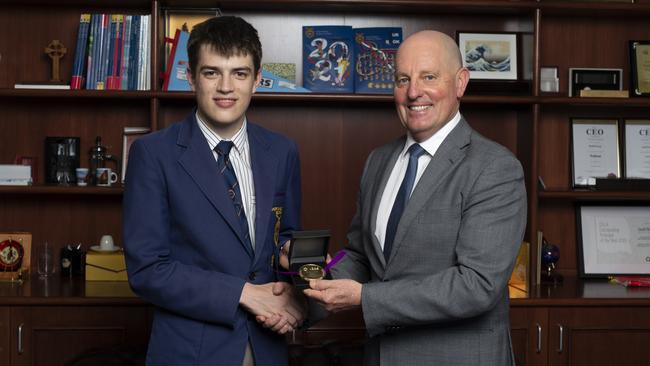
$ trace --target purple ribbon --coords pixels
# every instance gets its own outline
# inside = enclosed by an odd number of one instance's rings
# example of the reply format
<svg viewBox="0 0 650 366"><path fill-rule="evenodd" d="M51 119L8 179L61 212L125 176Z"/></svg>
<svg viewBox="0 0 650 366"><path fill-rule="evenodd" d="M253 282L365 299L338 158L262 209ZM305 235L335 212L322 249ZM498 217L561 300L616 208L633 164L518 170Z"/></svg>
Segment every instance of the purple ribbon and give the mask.
<svg viewBox="0 0 650 366"><path fill-rule="evenodd" d="M340 250L334 257L323 269L325 273L328 273L332 267L338 263L346 254L345 250ZM290 272L278 271L279 274L286 275L298 275L298 272Z"/></svg>

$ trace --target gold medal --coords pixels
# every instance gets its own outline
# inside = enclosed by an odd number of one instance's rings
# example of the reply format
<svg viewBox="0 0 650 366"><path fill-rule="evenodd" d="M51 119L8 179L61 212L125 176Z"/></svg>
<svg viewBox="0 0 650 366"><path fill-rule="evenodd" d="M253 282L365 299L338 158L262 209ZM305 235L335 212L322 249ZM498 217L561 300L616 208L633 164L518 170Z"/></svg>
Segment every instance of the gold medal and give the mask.
<svg viewBox="0 0 650 366"><path fill-rule="evenodd" d="M324 278L325 274L324 269L320 265L314 264L306 264L299 267L298 273L301 278L306 281L313 280L319 280Z"/></svg>

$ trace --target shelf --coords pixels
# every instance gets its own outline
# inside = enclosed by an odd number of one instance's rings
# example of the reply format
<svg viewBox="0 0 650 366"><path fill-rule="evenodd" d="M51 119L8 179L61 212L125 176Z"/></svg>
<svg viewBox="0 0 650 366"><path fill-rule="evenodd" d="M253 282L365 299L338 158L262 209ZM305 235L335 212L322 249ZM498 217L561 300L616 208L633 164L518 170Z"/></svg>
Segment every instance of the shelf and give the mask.
<svg viewBox="0 0 650 366"><path fill-rule="evenodd" d="M287 0L273 1L247 0L225 0L218 3L220 8L226 12L235 11L279 11L283 13L306 11L315 11L322 12L325 7L328 12L371 13L401 13L455 13L502 14L506 13L517 14L530 13L539 5L534 1L474 0L455 1L451 0L444 1L436 0L429 1L413 0L343 0L322 2L306 0ZM161 5L173 7L186 7L190 6L203 7L215 7L215 2L211 0L163 0Z"/></svg>
<svg viewBox="0 0 650 366"><path fill-rule="evenodd" d="M76 99L83 98L125 99L147 99L152 97L153 93L149 91L130 91L96 90L59 90L37 89L0 89L0 97L31 98L72 98Z"/></svg>
<svg viewBox="0 0 650 366"><path fill-rule="evenodd" d="M537 197L541 200L556 200L579 201L617 201L621 200L630 201L643 201L650 200L650 192L610 191L540 191Z"/></svg>
<svg viewBox="0 0 650 366"><path fill-rule="evenodd" d="M650 107L650 98L591 98L579 97L557 96L542 96L537 98L537 102L543 105L559 105L582 106L617 106L640 107Z"/></svg>
<svg viewBox="0 0 650 366"><path fill-rule="evenodd" d="M14 194L35 195L92 195L115 196L121 196L123 192L123 188L120 184L114 187L94 187L72 186L60 186L38 185L32 186L0 186L0 195Z"/></svg>

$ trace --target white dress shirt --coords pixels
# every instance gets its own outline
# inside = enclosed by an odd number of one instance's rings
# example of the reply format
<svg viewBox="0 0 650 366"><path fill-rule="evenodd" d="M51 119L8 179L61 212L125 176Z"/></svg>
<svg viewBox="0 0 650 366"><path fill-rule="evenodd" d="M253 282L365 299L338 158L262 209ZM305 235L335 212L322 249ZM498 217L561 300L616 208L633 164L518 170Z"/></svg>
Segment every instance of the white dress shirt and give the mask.
<svg viewBox="0 0 650 366"><path fill-rule="evenodd" d="M408 150L410 146L416 142L408 132L407 139L403 148L398 157L382 194L377 216L375 235L383 250L384 245L386 230L390 214L400 187L405 175L408 166L409 156ZM431 137L425 141L421 142L420 146L427 152L419 157L417 171L413 189L416 187L423 173L434 155L444 140L453 129L460 121L460 112L457 112L455 116Z"/></svg>
<svg viewBox="0 0 650 366"><path fill-rule="evenodd" d="M229 154L229 159L235 172L239 186L242 198L242 203L248 224L250 238L253 249L255 248L255 216L256 212L255 197L255 193L251 163L247 130L247 121L245 119L240 130L231 139L234 145ZM213 154L215 161L218 161L218 154L214 149L221 140L224 140L205 123L196 112L196 117L199 127L206 139Z"/></svg>

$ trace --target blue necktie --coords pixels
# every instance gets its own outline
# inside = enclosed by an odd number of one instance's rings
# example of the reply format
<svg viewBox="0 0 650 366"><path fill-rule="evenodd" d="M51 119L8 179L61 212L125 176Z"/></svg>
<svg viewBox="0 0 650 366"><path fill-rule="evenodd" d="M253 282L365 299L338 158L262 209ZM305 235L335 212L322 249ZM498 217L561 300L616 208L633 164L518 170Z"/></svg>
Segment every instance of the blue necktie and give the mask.
<svg viewBox="0 0 650 366"><path fill-rule="evenodd" d="M417 172L418 158L426 151L417 143L408 148L409 158L408 165L405 176L401 184L393 206L391 211L387 225L384 243L384 255L386 263L388 263L398 225L409 198L414 185Z"/></svg>
<svg viewBox="0 0 650 366"><path fill-rule="evenodd" d="M244 238L245 242L252 251L253 247L250 239L249 228L243 205L239 186L237 178L229 158L229 152L233 146L233 142L223 140L214 148L218 155L217 166L218 164L219 171L224 178L228 189L228 196L232 199L240 224L241 233Z"/></svg>

